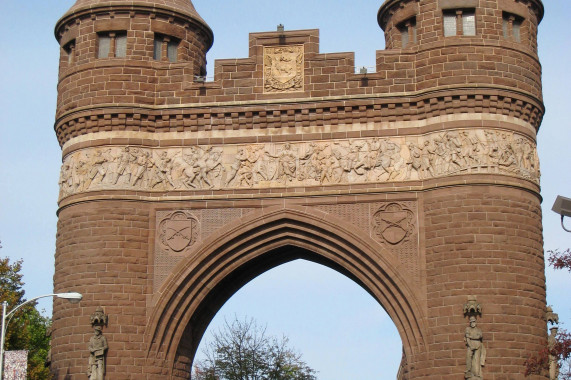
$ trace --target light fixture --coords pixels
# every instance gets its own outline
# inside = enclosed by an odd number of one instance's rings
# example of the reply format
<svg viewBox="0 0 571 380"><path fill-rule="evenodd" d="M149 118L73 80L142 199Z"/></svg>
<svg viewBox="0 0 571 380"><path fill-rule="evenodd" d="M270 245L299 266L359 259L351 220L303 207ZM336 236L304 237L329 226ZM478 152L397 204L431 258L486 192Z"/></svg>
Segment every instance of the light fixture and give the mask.
<svg viewBox="0 0 571 380"><path fill-rule="evenodd" d="M2 379L3 369L4 349L5 335L8 325L12 318L18 310L24 306L29 304L41 298L50 297L56 297L60 298L65 299L72 303L78 303L82 298L82 294L75 292L70 292L66 293L59 293L43 295L33 298L24 302L19 305L15 306L11 311L7 313L8 304L5 300L2 304L2 313L0 337L0 379Z"/></svg>
<svg viewBox="0 0 571 380"><path fill-rule="evenodd" d="M571 230L567 229L564 225L563 220L565 216L570 217L571 215L571 199L558 195L553 205L552 210L553 211L561 215L561 225L563 229L567 232L571 232Z"/></svg>
<svg viewBox="0 0 571 380"><path fill-rule="evenodd" d="M82 299L82 294L75 292L70 292L68 293L61 293L55 294L56 297L69 300L70 303L75 304L79 303Z"/></svg>

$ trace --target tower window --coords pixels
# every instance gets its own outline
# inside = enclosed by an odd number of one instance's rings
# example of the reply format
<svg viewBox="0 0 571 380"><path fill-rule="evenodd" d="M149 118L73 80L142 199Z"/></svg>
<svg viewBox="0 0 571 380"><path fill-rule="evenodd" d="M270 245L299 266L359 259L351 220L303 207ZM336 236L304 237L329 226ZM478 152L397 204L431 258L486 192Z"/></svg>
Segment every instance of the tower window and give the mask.
<svg viewBox="0 0 571 380"><path fill-rule="evenodd" d="M127 38L126 32L106 32L98 34L98 58L111 58L115 57L122 58L126 56Z"/></svg>
<svg viewBox="0 0 571 380"><path fill-rule="evenodd" d="M416 18L414 17L398 25L398 30L400 31L401 39L401 47L404 48L417 43L417 37Z"/></svg>
<svg viewBox="0 0 571 380"><path fill-rule="evenodd" d="M73 41L68 42L63 48L67 56L67 60L68 64L72 64L74 62L75 58L75 40L71 40Z"/></svg>
<svg viewBox="0 0 571 380"><path fill-rule="evenodd" d="M178 49L180 41L173 37L163 35L155 34L154 44L153 59L161 61L168 61L173 63L177 62L178 58Z"/></svg>
<svg viewBox="0 0 571 380"><path fill-rule="evenodd" d="M516 15L505 12L503 12L503 37L507 40L512 40L516 42L521 42L521 27L524 19Z"/></svg>
<svg viewBox="0 0 571 380"><path fill-rule="evenodd" d="M127 38L126 34L117 34L115 38L115 57L122 57L120 58L126 57L127 39Z"/></svg>
<svg viewBox="0 0 571 380"><path fill-rule="evenodd" d="M456 10L445 10L443 14L444 33L444 37L461 35L468 36L476 36L476 32L475 9L458 9Z"/></svg>
<svg viewBox="0 0 571 380"><path fill-rule="evenodd" d="M106 35L99 35L98 42L98 58L108 58L109 56L111 42L111 38L108 34Z"/></svg>
<svg viewBox="0 0 571 380"><path fill-rule="evenodd" d="M179 45L178 41L170 40L167 44L167 56L169 61L171 62L175 62L177 61L178 49L178 45Z"/></svg>
<svg viewBox="0 0 571 380"><path fill-rule="evenodd" d="M157 35L154 42L154 60L162 60L172 62L172 63L177 62L179 41L172 37L167 36Z"/></svg>

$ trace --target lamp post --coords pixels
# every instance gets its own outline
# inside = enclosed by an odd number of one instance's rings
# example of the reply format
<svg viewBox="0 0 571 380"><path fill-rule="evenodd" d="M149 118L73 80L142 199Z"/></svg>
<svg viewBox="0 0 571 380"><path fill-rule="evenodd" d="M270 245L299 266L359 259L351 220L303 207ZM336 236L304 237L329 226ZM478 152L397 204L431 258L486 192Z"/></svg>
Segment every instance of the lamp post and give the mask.
<svg viewBox="0 0 571 380"><path fill-rule="evenodd" d="M565 216L571 217L571 199L558 195L551 210L561 215L561 225L563 229L567 232L571 232L571 230L565 228L563 221Z"/></svg>
<svg viewBox="0 0 571 380"><path fill-rule="evenodd" d="M41 298L50 297L56 297L69 300L72 303L78 303L82 298L82 294L75 292L71 292L69 293L59 293L43 295L33 298L17 306L8 313L6 311L8 305L5 300L2 304L2 321L1 326L0 349L0 380L4 379L3 378L3 369L4 351L5 335L7 328L7 326L14 315L16 311L17 311L24 306Z"/></svg>

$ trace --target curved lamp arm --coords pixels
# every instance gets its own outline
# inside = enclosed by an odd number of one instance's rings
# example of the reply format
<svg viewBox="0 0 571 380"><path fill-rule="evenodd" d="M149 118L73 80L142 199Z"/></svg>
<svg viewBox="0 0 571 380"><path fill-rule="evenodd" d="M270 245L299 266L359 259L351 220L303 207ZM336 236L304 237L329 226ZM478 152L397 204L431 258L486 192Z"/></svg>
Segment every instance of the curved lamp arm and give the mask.
<svg viewBox="0 0 571 380"><path fill-rule="evenodd" d="M79 302L82 298L82 294L75 292L68 293L57 293L38 296L31 299L18 305L14 308L8 313L6 313L7 303L5 300L2 304L2 315L0 333L1 334L0 341L0 379L2 379L3 371L4 348L5 334L9 322L16 312L24 306L41 298L50 297L54 296L59 298L68 299L70 302L75 303Z"/></svg>
<svg viewBox="0 0 571 380"><path fill-rule="evenodd" d="M4 328L7 328L7 326L13 316L19 309L28 304L42 298L51 297L55 296L59 298L68 299L71 303L76 303L82 300L82 294L75 292L69 293L57 293L38 296L31 299L17 306L8 313L6 315L7 321L5 324Z"/></svg>
<svg viewBox="0 0 571 380"><path fill-rule="evenodd" d="M563 215L561 215L561 225L564 231L565 230L567 232L571 232L571 230L567 229L564 225L564 222L563 221L565 216Z"/></svg>

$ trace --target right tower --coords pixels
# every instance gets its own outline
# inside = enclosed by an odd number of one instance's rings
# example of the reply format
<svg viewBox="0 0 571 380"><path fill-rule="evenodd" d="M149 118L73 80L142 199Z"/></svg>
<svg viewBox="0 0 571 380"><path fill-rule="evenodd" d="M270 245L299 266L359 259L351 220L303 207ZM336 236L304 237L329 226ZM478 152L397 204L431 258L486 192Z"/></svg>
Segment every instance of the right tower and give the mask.
<svg viewBox="0 0 571 380"><path fill-rule="evenodd" d="M419 167L425 178L440 173L461 174L424 187L422 206L424 213L424 244L426 259L427 318L431 336L426 356L415 364L409 362L402 368L403 378L459 379L463 373L465 379L522 379L524 360L544 347L546 342L544 265L539 186L539 168L536 153L536 137L545 109L542 101L541 68L537 53L537 30L544 13L543 3L536 0L386 0L378 12L378 21L385 34L387 51L377 53L378 71L386 67L399 68L401 90L430 100L410 103L425 115L420 123L442 131L431 149L428 144L411 153L410 165ZM467 292L479 295L467 299L461 313L458 309L458 296ZM464 331L466 363L458 353ZM390 51L400 51L393 57ZM469 186L457 187L463 182Z"/></svg>

